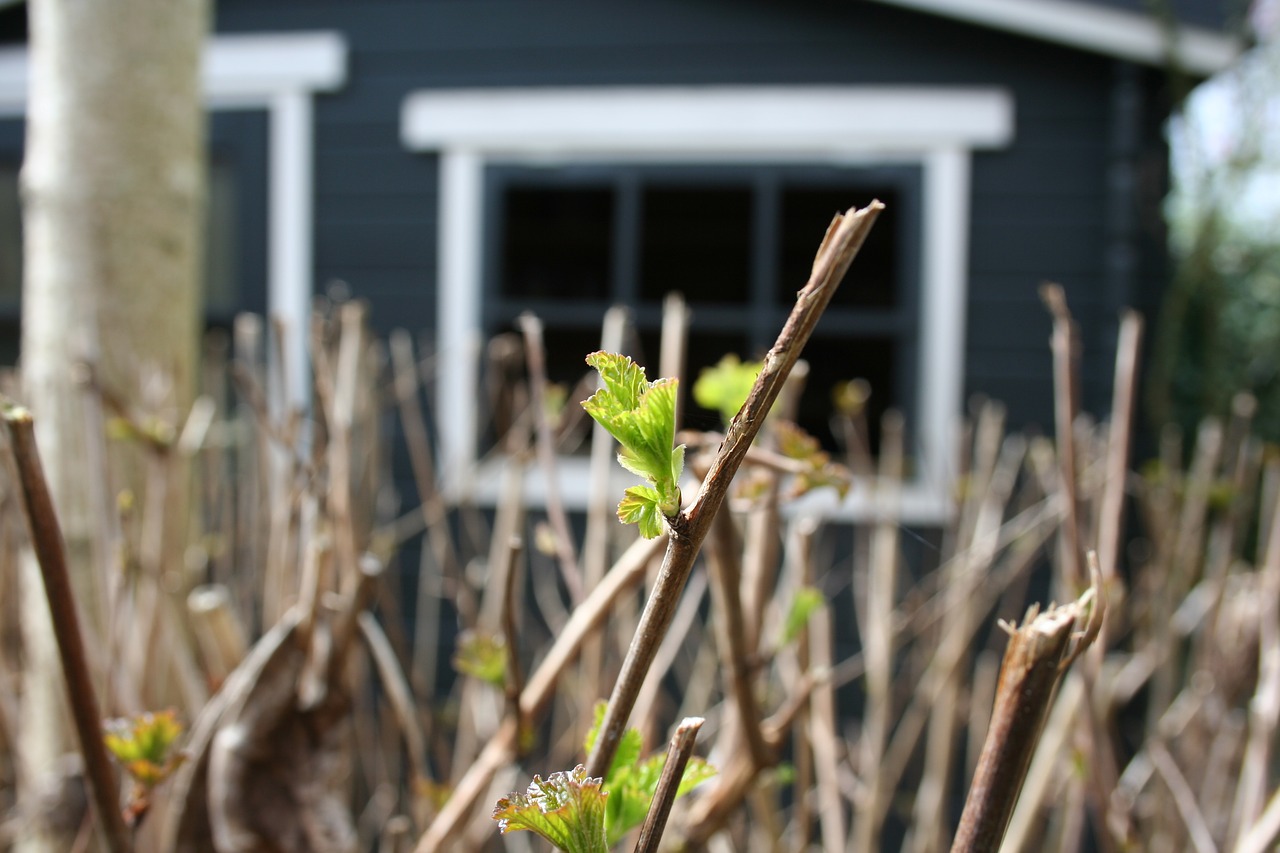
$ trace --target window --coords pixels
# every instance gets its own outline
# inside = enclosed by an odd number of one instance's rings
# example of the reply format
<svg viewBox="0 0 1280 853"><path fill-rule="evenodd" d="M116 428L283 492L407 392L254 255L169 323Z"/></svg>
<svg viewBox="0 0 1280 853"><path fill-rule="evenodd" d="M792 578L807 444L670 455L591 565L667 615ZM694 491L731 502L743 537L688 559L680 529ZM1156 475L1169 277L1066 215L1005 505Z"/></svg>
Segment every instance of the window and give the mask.
<svg viewBox="0 0 1280 853"><path fill-rule="evenodd" d="M549 339L548 370L551 380L572 385L584 372L583 356L598 347L601 320L609 305L627 305L639 335L637 358L654 366L664 297L674 290L684 295L692 310L687 377L691 380L728 352L749 360L761 356L775 339L809 273L816 248L834 213L880 198L888 207L862 250L852 282L838 291L806 351L811 371L800 405L799 421L832 450L838 449L830 428L830 392L837 382L864 377L872 386L870 421L874 450L880 416L889 406L912 413L910 387L918 325L920 168L916 166L826 168L762 165L678 167L639 164L545 167L494 165L486 171L486 260L483 328L487 335L512 328L520 311L533 310L545 323ZM693 405L684 385L686 419L692 426L718 426L717 416Z"/></svg>
<svg viewBox="0 0 1280 853"><path fill-rule="evenodd" d="M851 190L896 192L902 217L857 264L893 271L874 284L845 290L807 353L822 370L846 360L880 367L877 381L913 419L914 478L893 510L905 522L932 523L950 512L951 431L961 412L971 150L1004 147L1013 136L1012 99L1002 90L952 87L586 87L578 89L423 90L407 97L400 130L408 148L439 154L438 380L439 436L447 488L484 497L497 492L497 473L479 465L476 395L480 341L509 318L517 293L541 292L558 310L542 317L575 354L581 347L568 334L602 300L619 297L635 306L637 323L653 332L653 300L677 281L698 312L695 344L705 343L710 353L691 352L691 363L716 357L738 342L748 347L776 332L775 316L789 307L796 269L807 269L818 241L803 221L847 205L823 194ZM886 511L869 489L855 489L846 503L825 509L848 518ZM583 469L562 464L558 490L567 505L585 505ZM745 273L748 288L724 292L706 273L721 266ZM686 221L715 222L692 258ZM591 228L581 231L563 225L592 211ZM588 242L578 261L568 259L567 242ZM528 477L528 499L540 500L542 484ZM751 255L744 261L738 249L749 226ZM582 296L598 285L604 297Z"/></svg>

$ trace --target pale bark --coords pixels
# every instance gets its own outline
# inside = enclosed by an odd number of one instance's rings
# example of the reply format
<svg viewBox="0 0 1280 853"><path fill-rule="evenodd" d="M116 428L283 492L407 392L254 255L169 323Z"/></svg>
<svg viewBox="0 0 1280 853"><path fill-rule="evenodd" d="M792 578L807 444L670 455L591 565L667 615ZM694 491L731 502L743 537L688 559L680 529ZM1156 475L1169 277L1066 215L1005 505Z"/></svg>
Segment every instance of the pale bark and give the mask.
<svg viewBox="0 0 1280 853"><path fill-rule="evenodd" d="M22 174L25 268L21 362L25 400L35 415L38 441L67 542L73 583L90 631L100 627L106 600L99 569L110 558L92 544L114 497L104 471L91 470L101 425L87 399L78 364L91 364L102 386L141 411L156 412L155 400L163 398L166 418L177 419L191 401L197 340L201 221L204 203L203 117L199 78L199 52L209 20L209 0L114 0L108 3L31 0L31 72L26 159ZM26 787L71 744L60 718L59 674L50 643L34 572L25 572L24 634L27 644L23 721L23 780ZM169 478L165 545L156 557L173 552L184 515L182 474ZM66 840L33 838L26 850L66 850ZM128 474L136 491L142 466L126 461L116 474Z"/></svg>

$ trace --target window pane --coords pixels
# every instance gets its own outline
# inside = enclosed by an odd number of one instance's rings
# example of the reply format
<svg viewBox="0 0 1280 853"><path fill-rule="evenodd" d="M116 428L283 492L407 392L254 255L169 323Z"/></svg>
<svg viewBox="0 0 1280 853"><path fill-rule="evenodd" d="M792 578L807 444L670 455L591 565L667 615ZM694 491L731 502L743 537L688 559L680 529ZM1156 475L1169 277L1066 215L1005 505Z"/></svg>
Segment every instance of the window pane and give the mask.
<svg viewBox="0 0 1280 853"><path fill-rule="evenodd" d="M0 306L7 308L17 308L21 291L22 269L22 238L18 180L19 167L17 163L0 162Z"/></svg>
<svg viewBox="0 0 1280 853"><path fill-rule="evenodd" d="M680 291L689 302L745 303L749 298L752 214L752 193L748 187L685 186L649 186L642 193L642 219L640 240L641 298L647 301L660 301L669 292Z"/></svg>
<svg viewBox="0 0 1280 853"><path fill-rule="evenodd" d="M210 164L207 189L207 205L205 213L204 284L204 304L208 313L220 316L229 316L241 308L240 291L237 273L240 267L237 252L237 230L238 192L236 171L233 165L216 161Z"/></svg>
<svg viewBox="0 0 1280 853"><path fill-rule="evenodd" d="M834 409L831 395L838 384L854 379L867 380L871 390L866 409L871 453L878 452L881 416L890 408L904 409L904 401L897 399L898 348L892 338L857 338L815 337L809 342L801 356L808 363L810 371L799 406L798 417L800 425L817 438L828 451L843 450L832 428Z"/></svg>
<svg viewBox="0 0 1280 853"><path fill-rule="evenodd" d="M809 278L815 254L827 227L835 214L855 206L862 207L877 198L886 204L854 263L846 283L837 290L832 303L837 306L887 308L896 307L902 299L900 275L902 253L904 249L900 225L901 207L900 190L892 185L827 187L788 187L782 193L780 236L781 269L776 299L783 305L790 305Z"/></svg>
<svg viewBox="0 0 1280 853"><path fill-rule="evenodd" d="M745 361L754 358L759 354L749 352L746 334L721 333L701 331L694 327L690 332L687 342L685 380L681 382L680 394L683 408L682 428L718 431L724 428L717 412L699 407L692 401L691 390L702 370L714 366L726 355L735 354ZM660 333L656 331L642 332L640 337L648 378L652 380L658 378L658 364L660 340Z"/></svg>
<svg viewBox="0 0 1280 853"><path fill-rule="evenodd" d="M503 195L499 292L504 296L524 298L599 299L607 297L609 290L614 209L614 191L609 188L579 188L511 187Z"/></svg>

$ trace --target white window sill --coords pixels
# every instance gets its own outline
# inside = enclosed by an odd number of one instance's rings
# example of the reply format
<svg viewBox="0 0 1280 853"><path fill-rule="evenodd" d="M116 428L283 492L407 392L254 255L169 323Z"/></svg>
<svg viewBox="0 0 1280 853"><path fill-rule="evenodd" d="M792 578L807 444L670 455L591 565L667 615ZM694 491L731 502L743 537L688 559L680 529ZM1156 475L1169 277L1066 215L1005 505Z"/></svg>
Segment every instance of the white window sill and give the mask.
<svg viewBox="0 0 1280 853"><path fill-rule="evenodd" d="M835 522L864 523L890 518L903 525L940 526L952 518L955 508L944 487L917 480L905 482L891 505L887 497L877 492L874 480L859 477L845 499L841 500L832 489L822 488L782 505L786 517L816 517ZM508 457L482 461L463 482L446 485L446 497L452 502L469 502L481 506L496 506L513 473ZM589 460L584 457L559 457L556 464L556 485L561 503L567 511L585 512L590 500ZM547 502L547 482L537 462L526 465L521 486L526 507L545 507ZM611 471L607 499L611 507L617 503L626 488L637 484L637 479L615 465Z"/></svg>

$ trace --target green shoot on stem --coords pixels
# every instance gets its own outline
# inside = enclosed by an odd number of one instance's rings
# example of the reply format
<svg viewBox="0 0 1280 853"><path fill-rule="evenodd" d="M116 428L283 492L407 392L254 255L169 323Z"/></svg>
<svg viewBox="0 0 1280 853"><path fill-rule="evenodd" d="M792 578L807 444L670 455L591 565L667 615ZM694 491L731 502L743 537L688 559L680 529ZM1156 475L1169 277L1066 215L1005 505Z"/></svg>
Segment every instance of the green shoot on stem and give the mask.
<svg viewBox="0 0 1280 853"><path fill-rule="evenodd" d="M599 373L603 387L581 404L587 413L610 433L622 446L617 460L627 470L645 479L650 485L628 487L616 513L623 523L636 523L645 538L655 538L662 533L662 518L674 518L680 510L681 498L678 482L684 466L684 446L674 446L677 379L663 379L648 383L644 369L624 355L597 351L586 357L586 362Z"/></svg>

